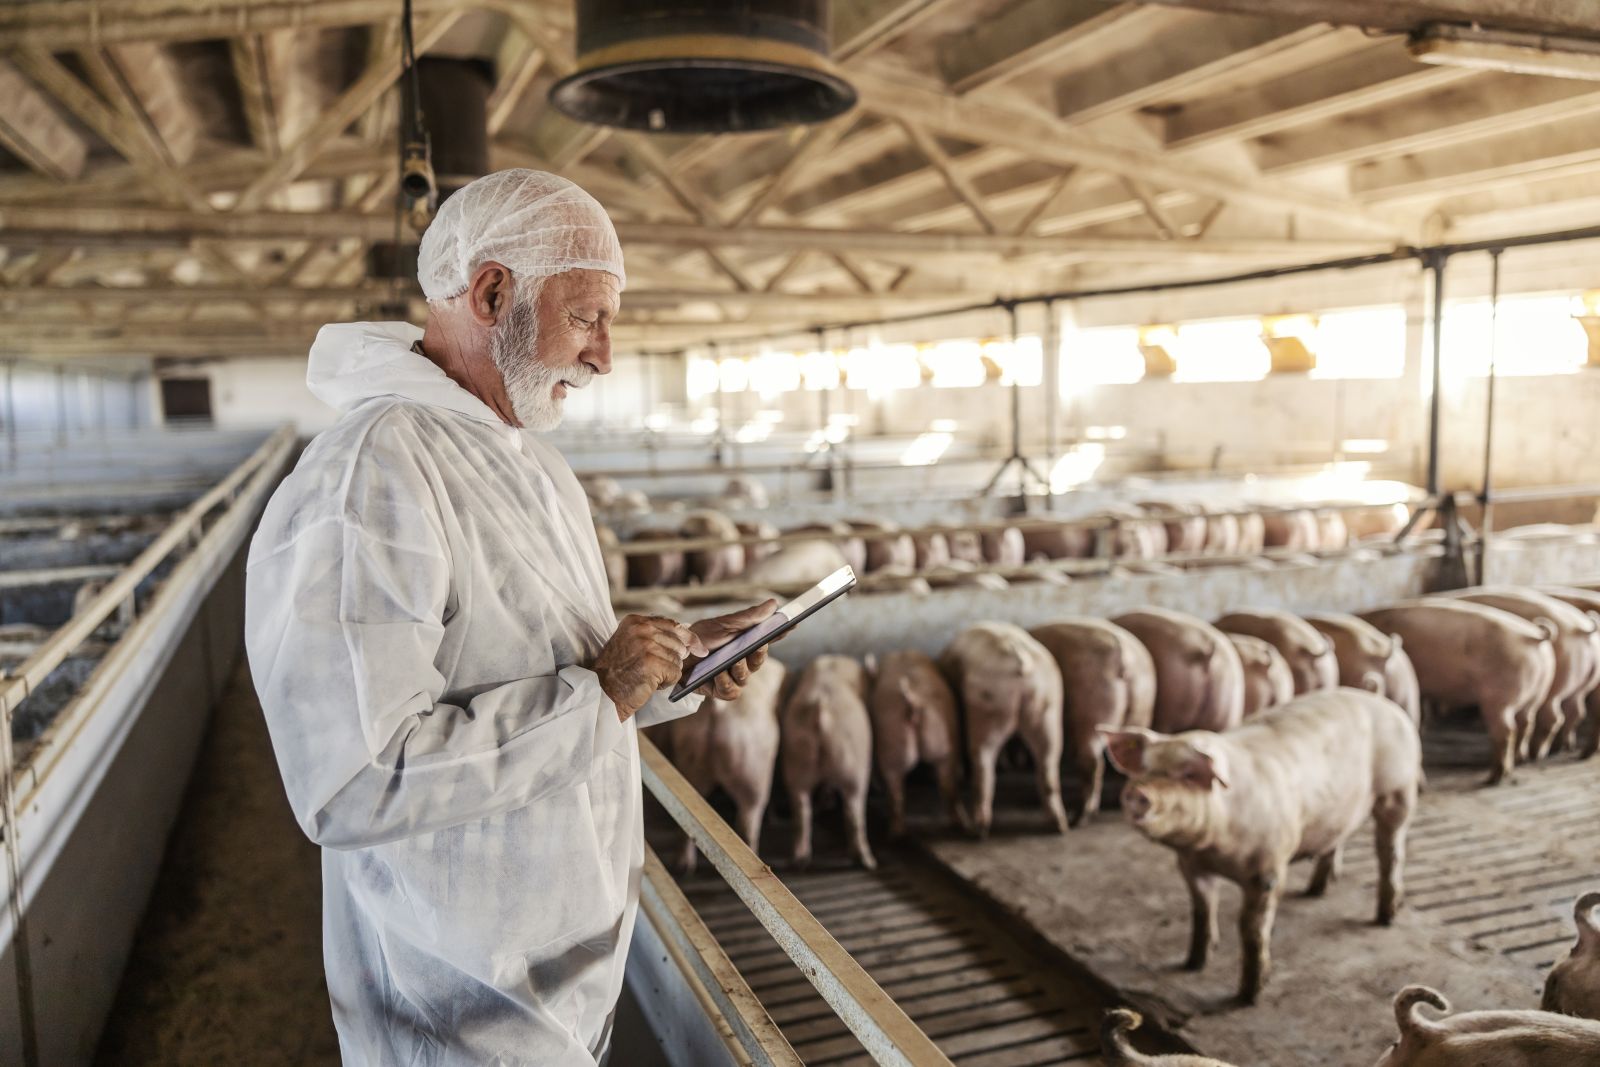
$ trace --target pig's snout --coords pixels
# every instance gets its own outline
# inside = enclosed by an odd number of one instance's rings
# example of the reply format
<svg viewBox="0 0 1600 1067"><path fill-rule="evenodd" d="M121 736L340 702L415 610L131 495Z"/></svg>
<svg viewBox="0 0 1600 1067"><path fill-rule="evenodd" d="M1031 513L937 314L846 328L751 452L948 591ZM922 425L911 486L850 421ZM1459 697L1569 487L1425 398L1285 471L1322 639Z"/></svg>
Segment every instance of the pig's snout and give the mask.
<svg viewBox="0 0 1600 1067"><path fill-rule="evenodd" d="M1152 807L1152 802L1148 794L1137 785L1129 785L1124 790L1122 798L1122 807L1127 816L1136 824L1142 822L1148 815Z"/></svg>

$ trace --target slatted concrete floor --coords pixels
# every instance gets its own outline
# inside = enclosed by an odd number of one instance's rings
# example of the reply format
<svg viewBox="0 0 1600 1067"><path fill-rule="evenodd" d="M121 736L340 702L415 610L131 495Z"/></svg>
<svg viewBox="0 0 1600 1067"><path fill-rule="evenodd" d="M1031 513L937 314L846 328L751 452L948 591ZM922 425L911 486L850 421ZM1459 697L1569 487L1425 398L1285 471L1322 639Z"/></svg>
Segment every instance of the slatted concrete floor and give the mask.
<svg viewBox="0 0 1600 1067"><path fill-rule="evenodd" d="M950 883L948 876L910 854L884 853L877 873L839 866L783 876L786 884L875 979L956 1063L969 1067L1041 1067L1058 1064L1091 1065L1100 1063L1097 1025L1104 998L1060 967L1024 946L985 915L980 904ZM750 913L713 872L685 880L686 893L806 1064L817 1066L871 1063L860 1045Z"/></svg>

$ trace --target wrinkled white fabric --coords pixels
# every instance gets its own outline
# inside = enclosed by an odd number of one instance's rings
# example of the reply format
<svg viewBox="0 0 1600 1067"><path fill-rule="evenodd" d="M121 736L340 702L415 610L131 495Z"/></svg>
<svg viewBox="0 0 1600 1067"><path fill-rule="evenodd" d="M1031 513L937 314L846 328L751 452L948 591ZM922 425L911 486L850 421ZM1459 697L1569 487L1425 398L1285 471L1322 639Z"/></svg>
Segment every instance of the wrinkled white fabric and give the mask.
<svg viewBox="0 0 1600 1067"><path fill-rule="evenodd" d="M633 925L643 850L636 728L693 711L699 698L669 705L661 694L626 726L587 668L616 625L584 492L560 455L533 435L509 427L411 347L422 331L400 322L325 326L312 349L308 381L315 395L342 410L340 421L313 441L269 504L251 546L247 575L246 648L288 796L301 828L323 847L325 966L345 1064L462 1067L490 1064L593 1065L605 1052Z"/></svg>
<svg viewBox="0 0 1600 1067"><path fill-rule="evenodd" d="M446 300L465 292L474 270L486 262L499 262L520 278L540 278L579 268L608 271L626 286L622 251L613 226L603 207L580 187L559 176L528 169L507 169L477 179L447 198L421 238L417 276L428 301Z"/></svg>

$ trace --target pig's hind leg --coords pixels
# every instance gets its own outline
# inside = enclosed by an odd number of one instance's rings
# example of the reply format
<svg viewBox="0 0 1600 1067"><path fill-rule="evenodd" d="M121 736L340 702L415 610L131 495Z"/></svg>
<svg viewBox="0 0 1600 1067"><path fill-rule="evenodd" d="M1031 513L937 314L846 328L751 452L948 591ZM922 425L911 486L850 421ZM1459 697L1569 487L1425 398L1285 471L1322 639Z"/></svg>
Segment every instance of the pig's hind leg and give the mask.
<svg viewBox="0 0 1600 1067"><path fill-rule="evenodd" d="M1567 718L1561 702L1551 698L1539 707L1535 716L1528 749L1528 758L1541 760L1549 757L1556 741L1563 731Z"/></svg>
<svg viewBox="0 0 1600 1067"><path fill-rule="evenodd" d="M852 784L841 789L842 806L851 850L863 867L869 870L876 870L877 864L868 842L866 826L866 782Z"/></svg>
<svg viewBox="0 0 1600 1067"><path fill-rule="evenodd" d="M1069 828L1069 822L1061 796L1061 765L1063 742L1059 713L1052 717L1048 711L1039 716L1025 716L1022 731L1023 740L1033 758L1038 789L1045 812L1059 832L1066 833Z"/></svg>
<svg viewBox="0 0 1600 1067"><path fill-rule="evenodd" d="M951 825L967 831L972 830L972 821L965 807L961 793L961 760L959 754L954 753L937 764L938 789Z"/></svg>
<svg viewBox="0 0 1600 1067"><path fill-rule="evenodd" d="M1500 709L1486 708L1482 709L1483 720L1491 743L1493 763L1486 785L1492 786L1513 780L1520 742L1522 718L1513 706Z"/></svg>
<svg viewBox="0 0 1600 1067"><path fill-rule="evenodd" d="M790 803L794 825L794 839L791 858L794 867L802 870L809 866L812 856L812 830L813 814L812 791L810 787L802 789L790 786Z"/></svg>
<svg viewBox="0 0 1600 1067"><path fill-rule="evenodd" d="M1404 901L1404 867L1409 819L1415 806L1417 794L1415 785L1411 785L1378 796L1374 806L1375 838L1379 868L1379 889L1376 921L1379 925L1390 926Z"/></svg>
<svg viewBox="0 0 1600 1067"><path fill-rule="evenodd" d="M1313 874L1306 891L1306 896L1316 898L1324 896L1328 888L1338 877L1341 871L1343 842L1342 841L1331 850L1317 857Z"/></svg>
<svg viewBox="0 0 1600 1067"><path fill-rule="evenodd" d="M1189 952L1184 964L1185 968L1192 971L1202 970L1208 962L1210 953L1218 938L1216 903L1218 883L1217 876L1201 869L1191 859L1180 857L1179 865L1190 894L1191 904L1191 934Z"/></svg>

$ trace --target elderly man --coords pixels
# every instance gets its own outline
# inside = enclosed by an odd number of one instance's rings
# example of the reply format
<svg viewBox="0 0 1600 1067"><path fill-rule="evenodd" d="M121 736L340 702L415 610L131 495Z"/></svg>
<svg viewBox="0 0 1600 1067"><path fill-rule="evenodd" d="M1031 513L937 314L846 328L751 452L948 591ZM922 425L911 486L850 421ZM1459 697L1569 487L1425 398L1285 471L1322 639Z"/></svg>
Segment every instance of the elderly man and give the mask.
<svg viewBox="0 0 1600 1067"><path fill-rule="evenodd" d="M341 413L338 423L315 439L272 499L250 549L245 640L289 800L303 830L323 848L325 967L343 1058L350 1065L594 1064L605 1056L634 920L643 849L636 727L694 711L700 700L664 701L688 662L771 614L773 603L687 627L663 618L615 617L585 495L560 454L533 434L559 424L564 396L611 370L609 331L625 281L620 247L605 211L581 189L556 176L518 169L478 179L446 201L420 244L419 276L431 310L425 331L400 322L325 326L311 349L307 384ZM764 657L763 649L716 683L716 695L731 698Z"/></svg>

